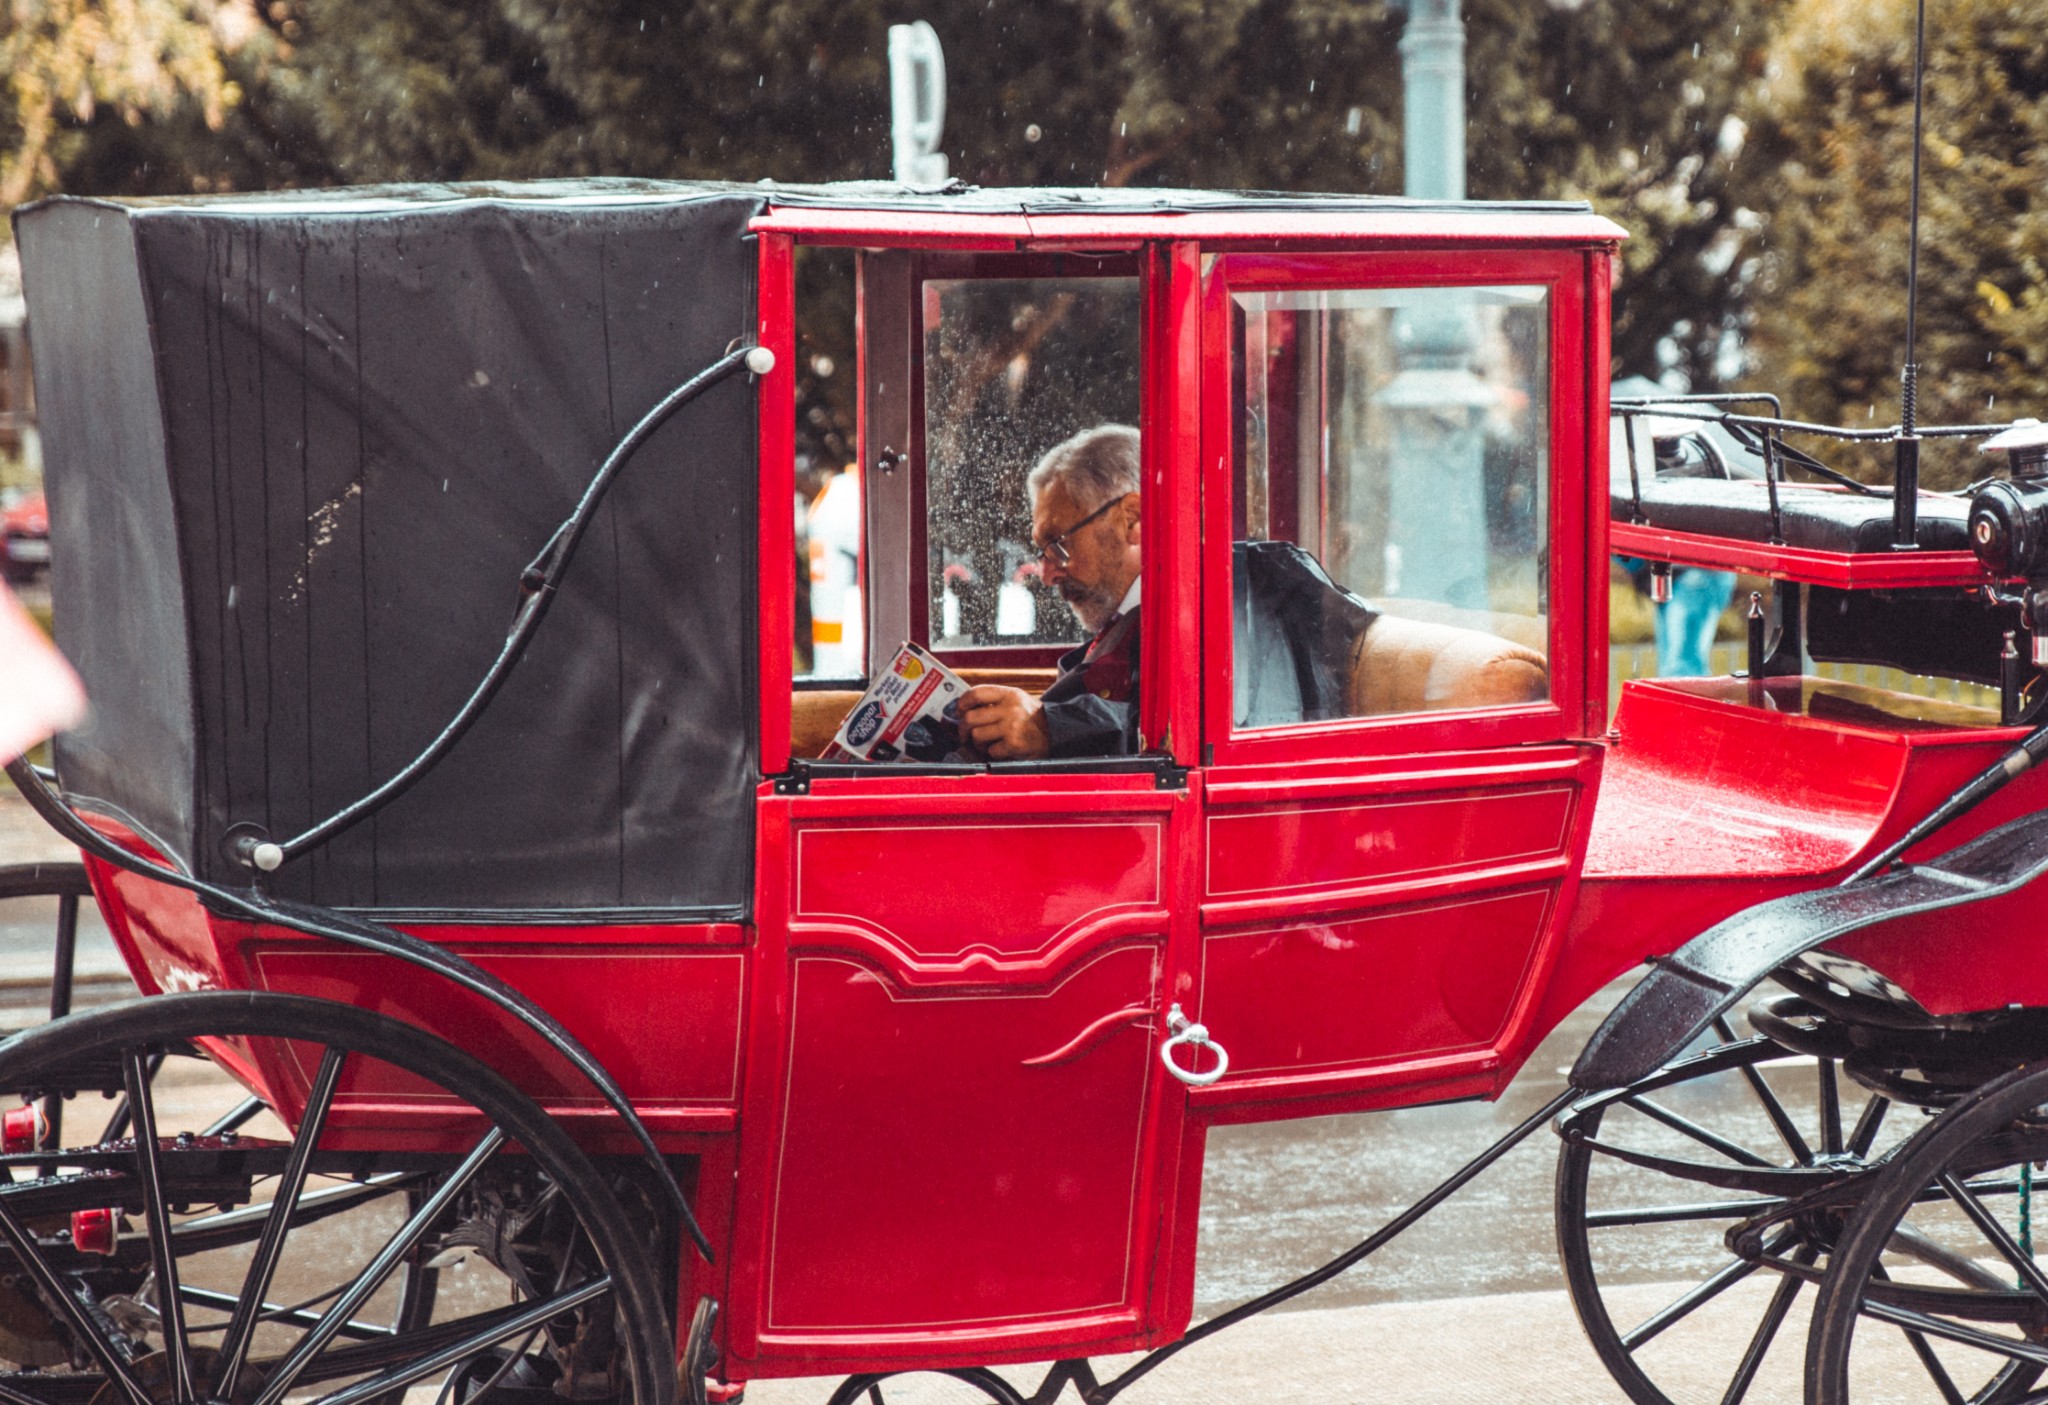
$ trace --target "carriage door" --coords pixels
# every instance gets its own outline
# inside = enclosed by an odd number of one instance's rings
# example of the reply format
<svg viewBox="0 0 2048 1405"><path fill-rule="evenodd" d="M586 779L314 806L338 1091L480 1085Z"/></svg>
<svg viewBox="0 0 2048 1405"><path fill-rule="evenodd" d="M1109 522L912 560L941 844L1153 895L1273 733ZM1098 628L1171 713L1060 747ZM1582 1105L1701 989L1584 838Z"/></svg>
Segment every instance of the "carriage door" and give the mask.
<svg viewBox="0 0 2048 1405"><path fill-rule="evenodd" d="M911 1349L923 1360L990 1358L993 1342L1094 1341L1103 1349L1138 1340L1158 1313L1151 1265L1171 1208L1184 1100L1168 1098L1156 1050L1171 951L1191 951L1193 802L1182 774L1156 753L995 762L905 735L898 760L854 764L798 754L761 800L760 956L742 1140L741 1224L760 1223L761 1243L735 1247L731 1350L847 1368L884 1365ZM1041 572L1025 478L1047 449L1094 425L1141 425L1146 268L1138 256L1063 260L863 252L861 274L869 655L863 677L797 679L795 751L816 751L826 730L805 716L843 713L866 679L887 670L905 640L922 645L970 682L1042 691L1062 654L1087 638L1079 618ZM1163 572L1144 572L1143 609L1173 596Z"/></svg>
<svg viewBox="0 0 2048 1405"><path fill-rule="evenodd" d="M1204 728L1214 753L1205 788L1200 1019L1230 1053L1229 1076L1193 1099L1223 1119L1351 1110L1488 1093L1504 1080L1559 922L1590 807L1593 755L1571 738L1585 727L1585 580L1607 575L1585 552L1584 254L1458 254L1308 259L1225 256L1210 261L1204 283Z"/></svg>

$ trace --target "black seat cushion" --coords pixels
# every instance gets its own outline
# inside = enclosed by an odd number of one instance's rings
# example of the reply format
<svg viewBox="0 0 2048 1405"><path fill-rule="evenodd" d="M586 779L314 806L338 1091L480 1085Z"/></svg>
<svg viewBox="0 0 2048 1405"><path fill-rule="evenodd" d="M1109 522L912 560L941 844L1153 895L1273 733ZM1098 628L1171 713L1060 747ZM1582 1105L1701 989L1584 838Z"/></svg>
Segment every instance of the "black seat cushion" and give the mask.
<svg viewBox="0 0 2048 1405"><path fill-rule="evenodd" d="M1260 727L1348 716L1347 689L1358 640L1378 614L1369 604L1333 581L1313 555L1286 541L1241 541L1233 544L1234 720L1238 727Z"/></svg>
<svg viewBox="0 0 2048 1405"><path fill-rule="evenodd" d="M1642 482L1641 515L1652 527L1759 543L1771 541L1771 522L1766 485L1761 482L1693 478L1658 479ZM1784 543L1795 548L1849 554L1884 553L1891 549L1892 503L1889 497L1872 497L1836 489L1781 484L1779 489ZM1922 494L1918 506L1916 541L1921 549L1965 552L1971 549L1967 531L1968 499ZM1625 524L1639 520L1625 477L1611 489L1612 521Z"/></svg>

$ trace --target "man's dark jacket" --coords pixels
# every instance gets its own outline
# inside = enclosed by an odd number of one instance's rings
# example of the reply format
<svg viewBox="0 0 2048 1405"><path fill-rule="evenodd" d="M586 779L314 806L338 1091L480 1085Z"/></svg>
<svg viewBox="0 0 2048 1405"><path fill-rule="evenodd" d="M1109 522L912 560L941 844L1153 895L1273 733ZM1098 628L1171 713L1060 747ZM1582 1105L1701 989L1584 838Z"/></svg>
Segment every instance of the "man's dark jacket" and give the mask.
<svg viewBox="0 0 2048 1405"><path fill-rule="evenodd" d="M1114 756L1139 752L1137 729L1140 647L1139 608L1135 607L1111 619L1094 638L1059 658L1059 677L1041 696L1051 757Z"/></svg>

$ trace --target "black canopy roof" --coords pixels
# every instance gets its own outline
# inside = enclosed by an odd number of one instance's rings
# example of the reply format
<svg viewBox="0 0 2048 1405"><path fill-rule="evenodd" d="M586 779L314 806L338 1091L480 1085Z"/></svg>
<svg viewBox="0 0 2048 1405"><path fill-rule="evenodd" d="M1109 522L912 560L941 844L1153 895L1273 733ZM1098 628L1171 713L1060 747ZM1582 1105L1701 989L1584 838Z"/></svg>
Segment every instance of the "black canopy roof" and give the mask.
<svg viewBox="0 0 2048 1405"><path fill-rule="evenodd" d="M116 202L54 199L17 212L51 501L57 633L92 694L93 719L56 743L61 785L76 803L126 821L178 863L213 881L245 881L222 842L237 821L289 835L363 794L413 756L453 713L495 655L516 602L516 582L619 436L664 395L754 331L755 254L745 228L763 200L751 187L590 182L365 190ZM732 917L750 892L756 488L753 396L742 376L717 386L658 431L619 478L532 649L475 728L415 790L276 875L278 892L337 906L447 917Z"/></svg>
<svg viewBox="0 0 2048 1405"><path fill-rule="evenodd" d="M886 181L852 181L820 184L786 183L766 179L751 183L678 181L613 177L518 182L465 182L376 186L195 197L133 198L105 203L122 208L231 209L240 213L332 214L413 211L440 204L504 201L523 208L658 205L728 196L762 204L838 209L924 210L960 214L1136 214L1271 210L1363 212L1415 211L1478 215L1506 212L1583 216L1592 210L1584 201L1436 201L1397 196L1334 192L1229 191L1128 187L976 187L956 180L940 186L918 186Z"/></svg>

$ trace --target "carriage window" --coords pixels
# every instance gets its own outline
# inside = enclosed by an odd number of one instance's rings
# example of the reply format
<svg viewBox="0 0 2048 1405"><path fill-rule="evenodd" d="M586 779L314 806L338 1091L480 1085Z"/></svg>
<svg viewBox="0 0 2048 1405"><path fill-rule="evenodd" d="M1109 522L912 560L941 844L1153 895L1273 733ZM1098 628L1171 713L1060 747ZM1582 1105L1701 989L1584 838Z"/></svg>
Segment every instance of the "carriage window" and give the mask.
<svg viewBox="0 0 2048 1405"><path fill-rule="evenodd" d="M924 282L922 312L928 635L939 650L1069 646L1087 635L1067 603L1041 579L1025 482L1040 455L1080 431L1101 424L1136 425L1139 415L1140 293L1136 277L935 279Z"/></svg>
<svg viewBox="0 0 2048 1405"><path fill-rule="evenodd" d="M1239 291L1233 297L1235 722L1240 727L1525 703L1547 699L1548 295L1540 285L1475 288Z"/></svg>

